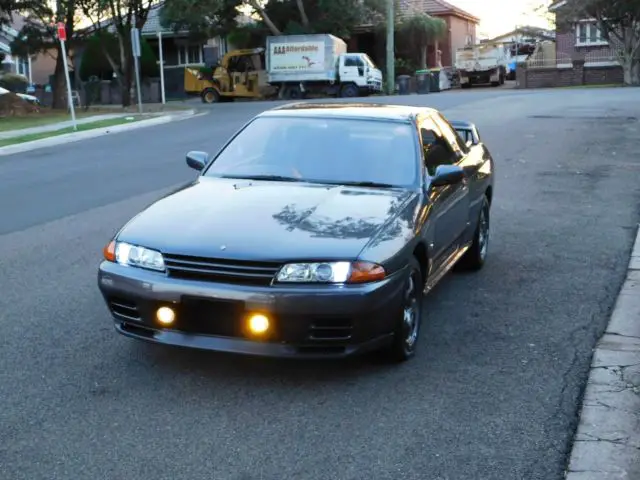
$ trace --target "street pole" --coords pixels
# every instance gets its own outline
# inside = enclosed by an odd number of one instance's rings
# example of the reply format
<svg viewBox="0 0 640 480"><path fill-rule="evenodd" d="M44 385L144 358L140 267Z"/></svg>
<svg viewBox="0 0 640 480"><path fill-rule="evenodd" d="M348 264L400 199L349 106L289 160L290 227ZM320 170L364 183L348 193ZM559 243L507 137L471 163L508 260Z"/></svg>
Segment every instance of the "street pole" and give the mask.
<svg viewBox="0 0 640 480"><path fill-rule="evenodd" d="M73 130L77 132L77 126L75 114L75 108L73 102L70 78L68 66L66 46L66 25L62 22L57 23L57 30L58 36L61 46L61 53L62 57L67 89L67 95L68 105L72 119Z"/></svg>
<svg viewBox="0 0 640 480"><path fill-rule="evenodd" d="M386 42L387 80L388 94L392 96L395 92L395 68L394 41L395 25L394 0L387 0L387 35Z"/></svg>
<svg viewBox="0 0 640 480"><path fill-rule="evenodd" d="M134 63L136 80L136 84L139 112L141 116L143 113L141 97L140 79L139 66L139 58L141 54L140 37L138 28L131 28L131 35L132 51L134 59Z"/></svg>
<svg viewBox="0 0 640 480"><path fill-rule="evenodd" d="M166 102L165 93L164 72L163 49L162 34L162 30L158 31L159 55L159 59L160 81L161 95L161 99L163 106Z"/></svg>

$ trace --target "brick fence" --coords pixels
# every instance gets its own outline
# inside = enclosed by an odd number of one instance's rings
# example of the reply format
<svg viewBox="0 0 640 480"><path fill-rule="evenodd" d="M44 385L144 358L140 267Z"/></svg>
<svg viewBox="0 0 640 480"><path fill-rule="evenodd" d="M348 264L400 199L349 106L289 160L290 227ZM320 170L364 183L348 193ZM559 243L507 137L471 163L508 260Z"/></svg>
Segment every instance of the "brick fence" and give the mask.
<svg viewBox="0 0 640 480"><path fill-rule="evenodd" d="M538 67L518 67L516 74L517 78L517 88L537 88L560 87L586 85L598 85L619 84L623 84L623 72L621 66L585 66L584 61L573 60L573 67L556 67L552 68Z"/></svg>

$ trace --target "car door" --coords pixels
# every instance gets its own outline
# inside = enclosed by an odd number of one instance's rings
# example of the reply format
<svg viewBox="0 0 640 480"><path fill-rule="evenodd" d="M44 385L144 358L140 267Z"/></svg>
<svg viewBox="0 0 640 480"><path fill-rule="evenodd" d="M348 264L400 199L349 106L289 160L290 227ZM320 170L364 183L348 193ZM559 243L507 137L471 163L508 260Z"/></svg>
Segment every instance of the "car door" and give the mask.
<svg viewBox="0 0 640 480"><path fill-rule="evenodd" d="M431 254L436 268L444 261L460 246L460 242L466 230L469 216L469 197L468 182L464 180L457 184L438 187L428 186L428 193L431 206L430 223L430 240ZM451 142L451 138L447 138L438 124L430 116L422 119L419 123L419 128L426 170L428 177L433 177L438 166L443 165L455 165L464 159L464 154L457 144Z"/></svg>
<svg viewBox="0 0 640 480"><path fill-rule="evenodd" d="M468 147L465 140L463 140L453 126L438 112L433 115L434 120L441 128L445 135L450 137L452 142L457 144L461 152L461 158L458 163L464 170L467 176L468 198L468 215L466 235L466 239L470 241L475 230L486 188L483 176L480 170L485 163L485 149L479 143L479 139L474 138L473 132L469 131L470 138L472 145Z"/></svg>

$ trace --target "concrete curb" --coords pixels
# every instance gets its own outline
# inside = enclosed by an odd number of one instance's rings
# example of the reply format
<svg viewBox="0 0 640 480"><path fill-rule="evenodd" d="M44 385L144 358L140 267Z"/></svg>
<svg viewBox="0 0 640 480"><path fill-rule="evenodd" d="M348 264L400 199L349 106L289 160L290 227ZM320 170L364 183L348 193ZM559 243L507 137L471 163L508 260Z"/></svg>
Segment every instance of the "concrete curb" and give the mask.
<svg viewBox="0 0 640 480"><path fill-rule="evenodd" d="M143 128L186 119L196 116L196 110L193 109L173 114L167 114L146 120L142 120L129 124L124 124L59 135L23 143L8 146L0 148L0 156L4 156L54 146L71 143L83 140L111 134Z"/></svg>
<svg viewBox="0 0 640 480"><path fill-rule="evenodd" d="M640 229L637 234L630 261L626 279L619 294L609 323L604 334L596 346L584 397L580 419L566 475L566 480L627 480L640 479L640 360Z"/></svg>

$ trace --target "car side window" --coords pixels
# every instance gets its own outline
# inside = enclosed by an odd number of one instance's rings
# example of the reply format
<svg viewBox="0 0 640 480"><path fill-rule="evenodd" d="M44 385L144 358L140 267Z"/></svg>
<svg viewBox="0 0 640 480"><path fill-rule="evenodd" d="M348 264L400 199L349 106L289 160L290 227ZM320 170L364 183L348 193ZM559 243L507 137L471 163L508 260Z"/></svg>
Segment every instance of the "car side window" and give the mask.
<svg viewBox="0 0 640 480"><path fill-rule="evenodd" d="M451 165L456 163L459 157L457 156L448 140L443 135L440 129L434 121L430 118L425 118L419 123L419 127L424 157L425 166L429 175L431 176L435 175L436 168L440 165Z"/></svg>
<svg viewBox="0 0 640 480"><path fill-rule="evenodd" d="M457 156L460 157L468 153L468 149L466 145L466 141L463 140L458 133L442 115L438 113L433 115L435 123L440 127L443 134L452 147Z"/></svg>

